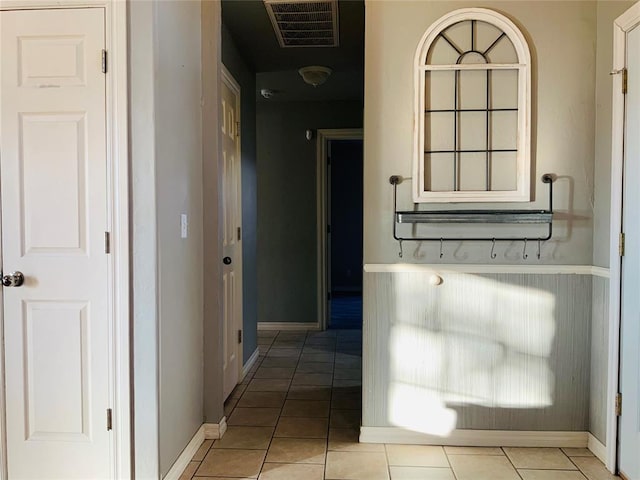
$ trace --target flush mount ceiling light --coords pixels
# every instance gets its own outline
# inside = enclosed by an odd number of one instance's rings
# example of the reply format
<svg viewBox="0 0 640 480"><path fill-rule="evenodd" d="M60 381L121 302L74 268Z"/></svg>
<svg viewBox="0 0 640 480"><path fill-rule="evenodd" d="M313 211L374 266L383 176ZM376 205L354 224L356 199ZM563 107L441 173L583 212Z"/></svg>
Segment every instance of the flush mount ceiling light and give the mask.
<svg viewBox="0 0 640 480"><path fill-rule="evenodd" d="M312 85L315 87L324 84L332 72L331 68L320 66L308 66L299 69L298 71L301 76L306 83Z"/></svg>

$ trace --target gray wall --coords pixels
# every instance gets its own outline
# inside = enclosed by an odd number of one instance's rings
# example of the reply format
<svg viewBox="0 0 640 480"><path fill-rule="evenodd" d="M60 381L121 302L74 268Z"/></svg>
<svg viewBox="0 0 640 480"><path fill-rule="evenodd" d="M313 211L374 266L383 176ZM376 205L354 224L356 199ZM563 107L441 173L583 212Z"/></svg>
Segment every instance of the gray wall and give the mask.
<svg viewBox="0 0 640 480"><path fill-rule="evenodd" d="M255 93L256 85L255 74L244 60L227 28L223 24L222 31L222 62L241 87L241 166L242 188L242 208L243 300L243 362L247 361L257 347L257 303L258 302L256 248L257 218L256 140L256 106Z"/></svg>
<svg viewBox="0 0 640 480"><path fill-rule="evenodd" d="M317 322L317 249L316 204L317 177L316 140L306 141L305 129L350 128L360 128L362 124L362 106L360 102L259 102L257 107L258 185L258 322Z"/></svg>
<svg viewBox="0 0 640 480"><path fill-rule="evenodd" d="M430 283L432 272L410 273L365 273L365 297L370 300L365 304L363 383L363 425L413 427L425 425L445 433L447 428L474 429L519 430L584 431L589 427L590 333L592 280L590 275L561 275L441 273L444 282L437 287Z"/></svg>

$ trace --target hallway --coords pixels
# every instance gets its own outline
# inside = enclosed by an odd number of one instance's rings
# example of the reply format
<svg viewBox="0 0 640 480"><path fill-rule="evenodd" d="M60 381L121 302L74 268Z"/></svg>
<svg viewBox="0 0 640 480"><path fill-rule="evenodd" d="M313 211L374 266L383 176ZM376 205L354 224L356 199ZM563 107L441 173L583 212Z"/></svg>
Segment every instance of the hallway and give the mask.
<svg viewBox="0 0 640 480"><path fill-rule="evenodd" d="M220 480L243 479L276 480L521 480L609 480L618 478L608 473L600 462L587 449L472 448L358 443L361 409L361 330L330 330L323 332L259 331L260 359L224 404L229 427L222 440L205 440L180 479Z"/></svg>

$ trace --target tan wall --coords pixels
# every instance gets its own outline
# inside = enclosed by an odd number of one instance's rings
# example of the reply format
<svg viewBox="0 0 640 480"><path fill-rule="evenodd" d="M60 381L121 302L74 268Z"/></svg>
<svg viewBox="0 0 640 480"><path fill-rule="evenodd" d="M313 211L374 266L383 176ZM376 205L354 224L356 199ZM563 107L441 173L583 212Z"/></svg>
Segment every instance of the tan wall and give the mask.
<svg viewBox="0 0 640 480"><path fill-rule="evenodd" d="M595 85L597 15L596 2L525 1L505 2L433 1L373 1L366 2L365 73L366 80L364 133L365 141L365 264L398 262L398 247L392 236L392 191L387 179L394 174L410 177L412 172L413 118L414 87L413 82L413 57L420 38L432 23L447 12L464 7L483 7L495 9L513 20L529 40L533 61L533 112L532 159L535 182L535 203L488 205L493 208L545 208L547 204L547 188L537 180L544 173L556 173L559 177L556 183L554 238L544 246L542 263L573 264L592 264L593 175L594 161L595 111L594 97ZM457 244L445 245L444 263L522 263L522 243L497 246L497 260L490 260L490 243L465 243L459 250ZM404 262L439 262L437 244L422 245L419 255L414 255L418 243L405 246ZM400 208L411 209L411 185L407 182L400 187ZM532 245L526 263L537 263ZM478 232L472 227L462 227L468 233Z"/></svg>
<svg viewBox="0 0 640 480"><path fill-rule="evenodd" d="M203 180L201 32L201 1L191 0L180 2L133 2L130 12L131 139L132 161L133 276L134 352L136 478L163 478L202 423L203 411ZM189 216L189 236L184 240L180 235L180 216L183 212ZM220 386L220 375L208 368L209 378ZM222 399L218 393L218 409L221 416Z"/></svg>
<svg viewBox="0 0 640 480"><path fill-rule="evenodd" d="M156 172L159 312L160 410L160 473L165 474L202 423L203 401L203 318L202 288L203 281L202 206L201 70L200 39L201 5L199 1L158 2L156 9L158 52L156 59ZM180 216L183 212L189 215L189 237L183 240L180 235Z"/></svg>

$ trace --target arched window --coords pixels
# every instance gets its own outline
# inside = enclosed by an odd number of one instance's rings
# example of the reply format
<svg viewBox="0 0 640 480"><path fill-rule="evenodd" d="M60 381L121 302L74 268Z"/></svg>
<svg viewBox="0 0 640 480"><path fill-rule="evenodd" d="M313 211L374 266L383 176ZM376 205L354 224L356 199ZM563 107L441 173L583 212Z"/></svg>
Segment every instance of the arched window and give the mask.
<svg viewBox="0 0 640 480"><path fill-rule="evenodd" d="M414 202L500 202L530 201L531 60L528 45L520 30L509 19L491 10L472 8L457 10L442 17L428 29L418 46L415 58L416 109L415 117Z"/></svg>

